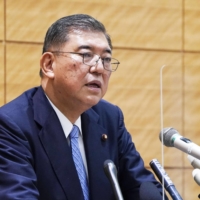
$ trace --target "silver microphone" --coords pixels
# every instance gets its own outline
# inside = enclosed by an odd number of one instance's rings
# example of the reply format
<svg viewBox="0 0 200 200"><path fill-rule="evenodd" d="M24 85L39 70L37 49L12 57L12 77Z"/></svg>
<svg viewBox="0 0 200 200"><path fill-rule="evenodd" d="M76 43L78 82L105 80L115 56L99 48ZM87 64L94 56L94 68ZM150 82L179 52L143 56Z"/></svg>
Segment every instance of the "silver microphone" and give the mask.
<svg viewBox="0 0 200 200"><path fill-rule="evenodd" d="M190 140L180 135L178 131L171 127L167 127L169 128L164 128L160 133L159 138L161 142L163 142L164 145L168 147L174 147L198 159L200 159L200 147L194 143Z"/></svg>
<svg viewBox="0 0 200 200"><path fill-rule="evenodd" d="M104 163L104 171L106 175L111 183L116 199L117 200L124 200L122 195L120 187L118 181L117 174L117 170L115 164L110 160L106 160Z"/></svg>
<svg viewBox="0 0 200 200"><path fill-rule="evenodd" d="M190 155L187 156L187 157L190 162L190 163L193 167L194 169L198 168L196 169L200 169L200 160Z"/></svg>
<svg viewBox="0 0 200 200"><path fill-rule="evenodd" d="M200 169L194 169L192 173L192 175L196 183L200 186Z"/></svg>

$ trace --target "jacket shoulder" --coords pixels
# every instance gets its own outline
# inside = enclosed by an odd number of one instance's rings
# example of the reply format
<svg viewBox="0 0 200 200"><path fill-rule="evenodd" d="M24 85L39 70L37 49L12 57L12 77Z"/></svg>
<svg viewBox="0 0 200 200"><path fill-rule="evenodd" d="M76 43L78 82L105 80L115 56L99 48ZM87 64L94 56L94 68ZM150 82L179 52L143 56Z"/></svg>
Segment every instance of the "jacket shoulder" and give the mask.
<svg viewBox="0 0 200 200"><path fill-rule="evenodd" d="M111 111L112 110L113 111L118 109L119 108L115 105L107 101L108 100L101 99L99 102L99 103L92 107L95 111L102 110L103 112L107 111Z"/></svg>
<svg viewBox="0 0 200 200"><path fill-rule="evenodd" d="M3 113L7 115L15 113L19 111L20 112L24 109L25 109L31 104L32 98L38 89L38 87L34 87L36 88L32 88L26 91L19 96L14 99L11 101L7 103L1 107L0 108L0 113Z"/></svg>
<svg viewBox="0 0 200 200"><path fill-rule="evenodd" d="M123 115L121 110L118 106L111 103L103 99L101 99L98 104L92 107L93 110L101 116L108 117L113 117L111 118L119 117L119 114L122 118Z"/></svg>

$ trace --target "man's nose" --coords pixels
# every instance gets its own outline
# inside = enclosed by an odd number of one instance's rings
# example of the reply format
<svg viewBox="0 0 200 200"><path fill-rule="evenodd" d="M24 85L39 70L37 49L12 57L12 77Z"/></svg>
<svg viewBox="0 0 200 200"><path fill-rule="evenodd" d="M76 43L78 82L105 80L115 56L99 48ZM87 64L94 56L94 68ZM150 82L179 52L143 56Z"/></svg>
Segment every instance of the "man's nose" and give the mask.
<svg viewBox="0 0 200 200"><path fill-rule="evenodd" d="M96 65L91 67L90 70L92 72L103 73L105 69L104 68L102 59L99 57L100 58L96 61Z"/></svg>

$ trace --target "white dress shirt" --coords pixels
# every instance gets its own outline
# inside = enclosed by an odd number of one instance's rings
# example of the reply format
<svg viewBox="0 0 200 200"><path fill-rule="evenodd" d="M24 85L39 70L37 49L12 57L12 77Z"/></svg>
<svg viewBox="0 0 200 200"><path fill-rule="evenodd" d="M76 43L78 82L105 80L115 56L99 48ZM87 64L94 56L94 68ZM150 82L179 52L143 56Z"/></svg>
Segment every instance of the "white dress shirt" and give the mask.
<svg viewBox="0 0 200 200"><path fill-rule="evenodd" d="M48 97L47 98L52 106L58 117L64 132L65 136L67 138L69 145L70 143L69 135L73 127L73 125L63 113L52 103ZM79 131L79 136L78 141L80 150L82 157L86 172L87 176L88 176L87 162L86 159L84 146L83 142L83 138L81 126L81 118L79 115L79 117L74 124L77 126L78 126L80 133Z"/></svg>

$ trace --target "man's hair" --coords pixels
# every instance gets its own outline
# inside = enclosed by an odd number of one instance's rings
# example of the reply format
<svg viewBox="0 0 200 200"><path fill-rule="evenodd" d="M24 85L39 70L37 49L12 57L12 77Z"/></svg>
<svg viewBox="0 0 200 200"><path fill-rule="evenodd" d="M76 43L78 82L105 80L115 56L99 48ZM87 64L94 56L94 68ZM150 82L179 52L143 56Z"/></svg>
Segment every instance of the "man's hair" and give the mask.
<svg viewBox="0 0 200 200"><path fill-rule="evenodd" d="M111 49L112 49L112 44L111 39L106 30L103 24L94 18L88 15L84 14L74 14L76 15L72 15L64 17L59 19L51 25L47 31L44 42L43 49L43 53L47 52L48 51L52 48L56 48L58 49L62 47L69 39L69 34L76 30L89 31L98 32L102 32L105 36ZM40 69L40 76L42 76L42 73Z"/></svg>
<svg viewBox="0 0 200 200"><path fill-rule="evenodd" d="M112 50L112 45L110 37L107 33L105 28L103 24L97 20L90 16L85 14L74 14L76 15L72 15L61 18L51 25L48 30L45 37L43 48L43 53L47 51L52 47L56 47L59 48L67 42L69 38L69 34L76 30L89 31L100 32L104 33L110 47Z"/></svg>

